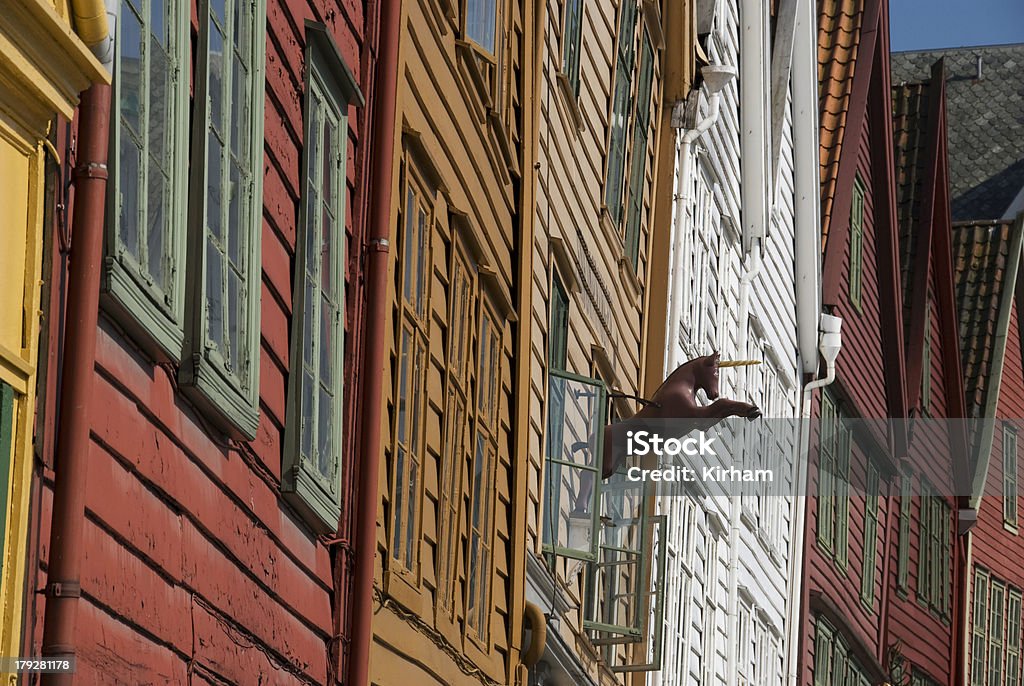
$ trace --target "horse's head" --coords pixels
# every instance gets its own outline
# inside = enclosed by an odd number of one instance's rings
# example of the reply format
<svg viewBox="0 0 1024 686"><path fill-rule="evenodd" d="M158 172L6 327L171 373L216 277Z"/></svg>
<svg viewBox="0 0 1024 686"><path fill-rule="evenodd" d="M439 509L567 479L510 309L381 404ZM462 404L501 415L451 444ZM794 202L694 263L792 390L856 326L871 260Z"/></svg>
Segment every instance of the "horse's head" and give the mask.
<svg viewBox="0 0 1024 686"><path fill-rule="evenodd" d="M716 352L697 359L695 367L695 386L694 390L703 389L710 400L717 400L719 397L719 365L720 353Z"/></svg>

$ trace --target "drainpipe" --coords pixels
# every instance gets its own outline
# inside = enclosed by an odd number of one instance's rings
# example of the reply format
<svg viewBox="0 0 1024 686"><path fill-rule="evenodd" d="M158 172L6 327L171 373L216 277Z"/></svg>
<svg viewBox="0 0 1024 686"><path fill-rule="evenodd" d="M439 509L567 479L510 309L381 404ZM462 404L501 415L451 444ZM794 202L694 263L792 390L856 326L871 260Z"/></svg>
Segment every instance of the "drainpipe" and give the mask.
<svg viewBox="0 0 1024 686"><path fill-rule="evenodd" d="M348 685L365 686L369 683L369 657L372 632L374 573L375 569L379 466L381 453L382 389L385 362L384 355L385 325L389 308L387 276L390 242L391 214L400 29L402 10L400 0L380 0L380 51L376 72L378 99L374 106L372 140L374 145L369 188L372 218L369 229L366 269L366 332L362 408L360 464L356 494L359 499L355 527L356 558L353 589L354 595Z"/></svg>
<svg viewBox="0 0 1024 686"><path fill-rule="evenodd" d="M817 27L816 4L811 0L798 0L795 21L791 79L794 145L795 240L797 323L797 342L802 376L817 375L821 357L825 357L826 377L809 382L803 390L799 412L801 428L795 468L793 513L790 533L791 555L787 585L787 626L785 683L791 686L799 684L803 636L803 563L805 547L806 494L808 486L809 428L814 390L830 384L835 378L835 360L839 348L823 348L822 331L838 334L840 324L822 314L821 281L821 234L817 80ZM841 339L831 339L836 346L841 345Z"/></svg>
<svg viewBox="0 0 1024 686"><path fill-rule="evenodd" d="M61 365L61 387L55 455L55 471L44 620L41 654L50 659L75 659L77 634L76 625L81 574L90 434L90 418L88 410L92 400L106 193L111 87L106 84L95 84L83 93L80 106L78 163L73 173L75 192L64 345L65 355ZM74 0L71 7L77 33L110 71L113 57L108 15L117 16L117 0ZM74 681L71 673L48 673L41 676L42 686L68 686Z"/></svg>
<svg viewBox="0 0 1024 686"><path fill-rule="evenodd" d="M687 265L682 264L682 253L690 222L695 222L696 218L686 219L689 209L693 157L692 144L716 123L720 110L721 91L735 78L735 68L722 65L707 65L701 71L709 95L707 115L692 129L683 132L683 103L677 103L672 123L677 130L678 145L677 160L677 183L673 203L673 213L675 229L671 261L672 297L668 323L668 343L666 347L665 368L667 374L682 362L681 357L676 351L680 334L683 293L683 281L686 276Z"/></svg>

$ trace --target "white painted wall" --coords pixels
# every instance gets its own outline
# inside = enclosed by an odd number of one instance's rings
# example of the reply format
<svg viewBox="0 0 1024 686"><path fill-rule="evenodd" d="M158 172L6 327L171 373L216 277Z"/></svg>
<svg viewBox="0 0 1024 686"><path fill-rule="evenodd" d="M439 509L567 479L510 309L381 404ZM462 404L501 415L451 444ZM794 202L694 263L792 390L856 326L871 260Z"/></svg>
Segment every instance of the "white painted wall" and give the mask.
<svg viewBox="0 0 1024 686"><path fill-rule="evenodd" d="M763 264L749 286L748 321L740 321L742 278L752 260L743 251L742 230L739 83L733 83L723 93L719 120L696 145L691 202L673 217L673 233L685 232L681 334L669 366L718 349L724 359L761 359L762 366L722 370L721 395L757 403L768 417L797 417L799 407L794 251L794 191L792 114L787 103L777 183L766 189L770 219L764 240ZM693 493L661 497L657 508L670 519L668 596L664 669L647 677L650 686L782 684L786 633L787 569L791 548L790 523L793 500L788 471L777 488L782 495L752 500ZM741 66L741 0L701 0L704 6L718 4L715 25L707 46L712 63ZM761 108L765 121L770 121L769 97L743 106ZM707 96L701 95L698 119L708 110ZM787 436L782 442L795 457L796 444Z"/></svg>

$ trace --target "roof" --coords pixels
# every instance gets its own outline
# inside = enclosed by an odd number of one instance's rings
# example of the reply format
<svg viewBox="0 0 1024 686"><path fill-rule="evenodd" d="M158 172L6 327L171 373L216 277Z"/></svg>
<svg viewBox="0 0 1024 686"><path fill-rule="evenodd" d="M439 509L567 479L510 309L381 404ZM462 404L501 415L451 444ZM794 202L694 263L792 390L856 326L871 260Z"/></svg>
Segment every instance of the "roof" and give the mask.
<svg viewBox="0 0 1024 686"><path fill-rule="evenodd" d="M892 83L927 80L932 63L943 57L947 75L946 98L952 215L954 221L1002 219L1024 185L1024 44L969 47L940 50L894 53L891 57ZM978 79L977 57L981 57L982 79Z"/></svg>
<svg viewBox="0 0 1024 686"><path fill-rule="evenodd" d="M967 412L970 417L984 416L990 387L993 383L997 385L1000 370L994 368L1002 354L998 346L1005 338L1005 329L1009 323L1009 317L1001 317L1004 300L1012 297L1015 284L1007 282L1015 277L1016 268L1009 258L1014 243L1019 246L1020 225L1010 221L990 222L955 225L953 233L953 256L959 317L959 334Z"/></svg>
<svg viewBox="0 0 1024 686"><path fill-rule="evenodd" d="M839 162L846 126L865 10L865 0L820 0L819 5L818 56L820 136L819 160L821 180L821 204L823 223L823 246L826 240L838 181Z"/></svg>
<svg viewBox="0 0 1024 686"><path fill-rule="evenodd" d="M892 87L893 108L894 162L896 177L896 209L898 221L901 282L903 289L903 311L905 331L909 329L913 305L913 293L911 273L915 256L920 250L928 251L928 246L919 245L919 226L922 198L926 193L925 185L933 181L928 168L929 156L933 143L929 138L929 83L914 83Z"/></svg>

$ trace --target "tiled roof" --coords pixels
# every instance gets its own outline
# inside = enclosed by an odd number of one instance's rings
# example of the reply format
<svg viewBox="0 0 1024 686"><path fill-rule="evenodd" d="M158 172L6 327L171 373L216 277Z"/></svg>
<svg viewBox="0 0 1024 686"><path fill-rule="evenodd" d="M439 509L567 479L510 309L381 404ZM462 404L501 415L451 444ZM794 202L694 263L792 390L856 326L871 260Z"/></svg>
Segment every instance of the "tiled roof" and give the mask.
<svg viewBox="0 0 1024 686"><path fill-rule="evenodd" d="M997 331L1002 297L1012 297L1014 284L1005 283L1014 223L1008 222L984 222L954 226L953 245L957 300L959 309L959 330L966 405L969 416L978 418L984 412L988 384L994 372L993 366L996 342L1002 332Z"/></svg>
<svg viewBox="0 0 1024 686"><path fill-rule="evenodd" d="M823 247L826 240L836 190L840 154L843 143L864 14L865 0L821 0L819 4L818 51L820 142L821 205L823 222Z"/></svg>
<svg viewBox="0 0 1024 686"><path fill-rule="evenodd" d="M893 124L897 211L899 234L901 280L903 287L903 310L905 331L909 326L912 303L912 281L910 271L916 253L927 246L918 246L919 226L921 197L926 192L925 184L929 182L927 165L932 144L928 137L930 127L929 116L929 86L926 82L893 86Z"/></svg>
<svg viewBox="0 0 1024 686"><path fill-rule="evenodd" d="M1024 44L998 46L970 47L930 51L893 53L891 63L893 84L927 79L931 65L939 58L944 58L947 77L946 92L952 216L956 220L1001 219L1024 185ZM977 79L977 57L981 58L981 80Z"/></svg>

